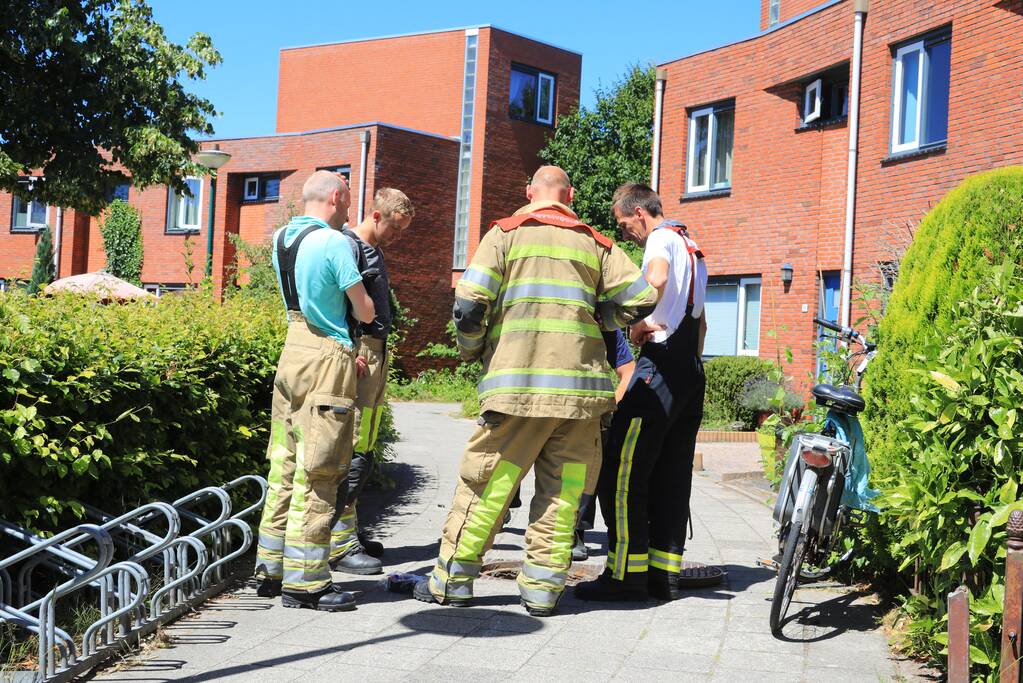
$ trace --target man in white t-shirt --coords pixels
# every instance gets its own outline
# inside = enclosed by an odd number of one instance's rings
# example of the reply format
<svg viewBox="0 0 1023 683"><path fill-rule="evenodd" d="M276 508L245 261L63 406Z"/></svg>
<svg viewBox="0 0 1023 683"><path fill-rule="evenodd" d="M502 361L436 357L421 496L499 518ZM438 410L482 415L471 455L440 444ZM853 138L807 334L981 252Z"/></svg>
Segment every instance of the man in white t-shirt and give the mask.
<svg viewBox="0 0 1023 683"><path fill-rule="evenodd" d="M643 272L648 283L659 291L659 302L651 315L631 327L630 336L642 348L634 373L614 416L604 456L597 490L603 516L608 522L608 565L598 580L578 585L576 595L585 600L641 600L649 596L670 601L682 597L680 582L697 432L702 418L705 380L701 356L706 327L703 311L708 274L703 255L682 224L663 218L660 198L649 186L629 183L618 188L613 198L613 212L624 237L644 247ZM612 297L627 296L629 292L612 293Z"/></svg>

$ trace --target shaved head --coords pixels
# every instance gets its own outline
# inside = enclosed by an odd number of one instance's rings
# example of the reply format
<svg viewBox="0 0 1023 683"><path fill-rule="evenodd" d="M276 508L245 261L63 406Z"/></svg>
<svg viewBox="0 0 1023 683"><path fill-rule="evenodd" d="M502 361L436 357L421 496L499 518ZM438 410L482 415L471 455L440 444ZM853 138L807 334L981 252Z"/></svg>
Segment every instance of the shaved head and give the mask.
<svg viewBox="0 0 1023 683"><path fill-rule="evenodd" d="M302 194L302 198L304 202L315 201L327 201L333 192L342 189L342 179L338 174L323 170L312 173L303 186Z"/></svg>
<svg viewBox="0 0 1023 683"><path fill-rule="evenodd" d="M565 204L570 204L574 193L572 185L566 172L558 166L548 165L539 168L534 174L526 190L527 197L531 202L542 201L555 201Z"/></svg>
<svg viewBox="0 0 1023 683"><path fill-rule="evenodd" d="M347 219L351 198L347 180L337 173L321 170L313 173L303 185L302 194L305 215L318 218L335 228L341 228Z"/></svg>

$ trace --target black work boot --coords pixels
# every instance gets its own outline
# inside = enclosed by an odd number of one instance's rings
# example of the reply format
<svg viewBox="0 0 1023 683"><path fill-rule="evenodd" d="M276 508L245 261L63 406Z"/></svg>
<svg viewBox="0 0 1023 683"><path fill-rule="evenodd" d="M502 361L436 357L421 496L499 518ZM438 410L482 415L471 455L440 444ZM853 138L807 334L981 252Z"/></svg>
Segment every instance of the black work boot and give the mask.
<svg viewBox="0 0 1023 683"><path fill-rule="evenodd" d="M258 597L271 598L281 595L282 591L282 580L264 577L260 582L257 588L256 593Z"/></svg>
<svg viewBox="0 0 1023 683"><path fill-rule="evenodd" d="M588 549L585 544L584 537L585 532L580 529L576 529L574 537L574 544L571 551L572 561L584 561L588 559Z"/></svg>
<svg viewBox="0 0 1023 683"><path fill-rule="evenodd" d="M317 592L282 591L282 603L285 608L305 608L331 612L350 611L356 609L356 603L353 595L340 589L335 583Z"/></svg>
<svg viewBox="0 0 1023 683"><path fill-rule="evenodd" d="M380 560L370 556L360 544L356 543L337 558L330 561L331 569L339 572L360 575L383 574L382 564Z"/></svg>
<svg viewBox="0 0 1023 683"><path fill-rule="evenodd" d="M422 602L459 607L466 607L471 605L471 599L457 600L437 598L432 592L429 587L429 578L427 577L417 583L413 590L413 597L417 600Z"/></svg>
<svg viewBox="0 0 1023 683"><path fill-rule="evenodd" d="M669 572L653 567L648 570L648 584L647 584L649 596L659 600L670 601L680 599L684 597L684 592L680 585L680 574L675 572Z"/></svg>
<svg viewBox="0 0 1023 683"><path fill-rule="evenodd" d="M366 535L358 531L357 536L359 542L362 546L366 554L374 558L379 558L383 556L385 550L381 542L369 539Z"/></svg>
<svg viewBox="0 0 1023 683"><path fill-rule="evenodd" d="M579 600L594 601L645 601L648 597L646 581L647 577L641 573L632 575L625 581L613 579L610 571L606 570L596 580L578 584L575 588L575 595Z"/></svg>
<svg viewBox="0 0 1023 683"><path fill-rule="evenodd" d="M556 608L556 604L550 607L538 607L529 605L524 599L520 599L520 603L530 616L541 618L550 617L554 612Z"/></svg>

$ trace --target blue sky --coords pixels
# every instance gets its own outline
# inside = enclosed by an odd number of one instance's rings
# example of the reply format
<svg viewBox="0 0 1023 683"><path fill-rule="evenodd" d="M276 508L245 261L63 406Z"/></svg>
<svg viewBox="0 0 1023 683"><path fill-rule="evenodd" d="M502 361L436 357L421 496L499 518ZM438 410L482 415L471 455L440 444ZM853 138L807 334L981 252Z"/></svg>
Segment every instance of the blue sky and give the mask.
<svg viewBox="0 0 1023 683"><path fill-rule="evenodd" d="M581 104L592 104L594 88L615 82L630 63L658 63L754 35L759 29L759 0L717 0L711 3L689 0L642 1L579 0L508 2L472 0L345 2L318 0L150 0L155 16L175 42L183 42L197 30L210 34L225 61L209 73L205 82L193 83L190 89L211 100L222 115L215 121L216 137L264 135L275 131L278 50L285 47L481 24L488 24L583 53Z"/></svg>

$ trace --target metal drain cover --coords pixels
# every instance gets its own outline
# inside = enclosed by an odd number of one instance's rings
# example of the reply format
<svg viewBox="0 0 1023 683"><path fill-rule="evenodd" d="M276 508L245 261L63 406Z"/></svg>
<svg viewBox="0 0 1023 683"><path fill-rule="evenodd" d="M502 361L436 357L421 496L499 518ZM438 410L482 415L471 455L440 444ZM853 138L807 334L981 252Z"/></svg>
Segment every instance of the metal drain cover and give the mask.
<svg viewBox="0 0 1023 683"><path fill-rule="evenodd" d="M715 586L721 583L725 576L725 572L721 567L708 565L701 563L695 562L683 561L678 582L679 588L701 588Z"/></svg>
<svg viewBox="0 0 1023 683"><path fill-rule="evenodd" d="M504 560L485 563L481 568L480 576L489 578L515 581L522 567L522 561L514 560ZM573 564L569 570L566 579L566 585L571 586L584 582L596 579L602 571L602 566L591 564Z"/></svg>

